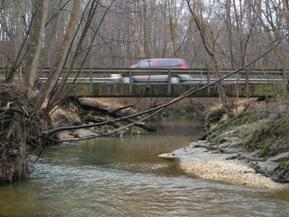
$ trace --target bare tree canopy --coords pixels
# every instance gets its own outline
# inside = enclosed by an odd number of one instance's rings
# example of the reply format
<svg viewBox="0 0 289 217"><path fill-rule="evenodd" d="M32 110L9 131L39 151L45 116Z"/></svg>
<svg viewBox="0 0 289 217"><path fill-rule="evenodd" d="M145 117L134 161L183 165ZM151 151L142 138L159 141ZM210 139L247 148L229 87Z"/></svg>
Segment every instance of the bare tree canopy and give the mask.
<svg viewBox="0 0 289 217"><path fill-rule="evenodd" d="M74 44L71 49L73 53L76 48L87 19L92 20L83 42L74 64L75 68L82 63L81 58L87 49L92 46L90 53L84 66L105 67L126 67L141 58L152 57L166 57L177 56L185 58L192 67L206 67L211 63L205 48L202 44L202 39L197 30L197 25L193 20L186 1L166 0L157 1L147 0L119 0L114 2L101 26L95 39L91 45L92 36L98 25L103 14L109 6L112 1L96 1L89 0L80 2L75 22L80 25L75 37ZM270 40L274 40L287 32L288 22L288 2L281 0L274 1L264 0L260 1L250 0L200 1L198 0L190 1L192 8L198 8L198 14L202 15L204 24L211 29L211 33L214 37L214 48L219 59L221 68L235 68L256 57ZM21 62L20 67L30 63L20 60L31 53L26 46L33 43L33 28L41 30L39 26L34 28L40 18L33 12L35 7L42 7L32 4L37 1L20 0L8 1L3 0L1 4L0 18L0 58L2 67L15 65L17 54L21 53L16 62ZM47 15L44 32L41 36L41 45L42 51L39 62L39 66L54 66L59 59L56 53L61 49L62 41L67 29L73 1L62 0L52 1L48 0ZM275 54L257 62L254 67L282 67L281 61ZM287 46L281 46L278 51L282 57L287 55ZM97 5L93 17L90 17L92 12L85 8L88 3L90 9L91 5ZM31 35L24 48L20 49L27 34ZM44 20L45 13L39 13ZM28 31L32 23L32 30ZM41 1L42 5L46 1Z"/></svg>

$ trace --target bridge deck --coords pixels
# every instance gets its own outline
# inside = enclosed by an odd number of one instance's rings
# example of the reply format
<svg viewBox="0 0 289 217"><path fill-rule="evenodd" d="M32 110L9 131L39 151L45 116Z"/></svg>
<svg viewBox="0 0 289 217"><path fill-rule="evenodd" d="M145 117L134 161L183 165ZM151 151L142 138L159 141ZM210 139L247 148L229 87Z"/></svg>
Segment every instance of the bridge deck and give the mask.
<svg viewBox="0 0 289 217"><path fill-rule="evenodd" d="M212 72L207 69L124 69L126 68L118 69L109 68L104 69L96 68L91 69L87 68L81 69L73 69L67 82L69 87L66 95L73 96L96 97L175 97L180 95L190 88L197 89L216 80L216 78ZM254 69L241 71L222 82L227 95L230 96L272 96L280 93L281 90L284 90L284 86L287 82L287 75L280 70L267 69L267 70ZM133 81L134 76L145 75L167 75L167 81L154 83L148 82L137 83ZM216 87L211 87L198 93L193 97L214 97L218 96ZM169 78L181 75L190 75L190 80L187 82L173 84ZM46 81L49 74L49 69L45 68L39 72L40 76L38 81L40 86ZM18 70L17 78L22 80L23 69ZM224 75L229 73L233 70L224 69L220 72ZM0 74L3 79L6 69L0 69ZM121 78L128 77L129 83L123 83ZM74 77L77 74L81 75L75 81Z"/></svg>

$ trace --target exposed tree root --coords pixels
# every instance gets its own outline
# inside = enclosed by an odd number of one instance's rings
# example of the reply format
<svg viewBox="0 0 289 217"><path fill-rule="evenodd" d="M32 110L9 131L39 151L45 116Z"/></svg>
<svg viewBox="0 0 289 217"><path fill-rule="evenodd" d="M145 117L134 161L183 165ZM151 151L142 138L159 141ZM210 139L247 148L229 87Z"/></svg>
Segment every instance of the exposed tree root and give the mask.
<svg viewBox="0 0 289 217"><path fill-rule="evenodd" d="M32 104L27 101L20 88L16 87L15 85L4 83L0 83L0 181L10 182L26 176L30 173L30 162L28 159L28 152L38 153L42 148L43 144L43 137L41 137L42 133L47 129L49 119L40 111L36 111Z"/></svg>

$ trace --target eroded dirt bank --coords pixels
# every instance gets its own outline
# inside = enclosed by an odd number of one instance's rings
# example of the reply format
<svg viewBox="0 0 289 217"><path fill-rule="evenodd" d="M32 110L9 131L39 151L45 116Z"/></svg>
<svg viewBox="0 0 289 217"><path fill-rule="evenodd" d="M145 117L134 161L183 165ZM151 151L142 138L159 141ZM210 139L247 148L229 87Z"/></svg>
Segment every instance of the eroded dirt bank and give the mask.
<svg viewBox="0 0 289 217"><path fill-rule="evenodd" d="M159 98L141 98L137 99L127 98L68 98L58 108L51 113L52 122L55 128L76 125L99 123L133 114L159 105L170 100L171 99ZM96 127L78 130L68 131L63 131L57 135L60 140L78 139L84 137L96 136L105 134L105 135L121 137L121 136L128 135L144 134L148 131L152 131L156 130L145 122L141 121L141 117L132 118L121 121L114 122ZM150 119L157 120L161 118L175 116L200 116L201 112L204 108L206 103L211 103L211 101L206 99L202 101L198 100L188 99L166 109ZM132 126L127 126L134 122L137 122Z"/></svg>

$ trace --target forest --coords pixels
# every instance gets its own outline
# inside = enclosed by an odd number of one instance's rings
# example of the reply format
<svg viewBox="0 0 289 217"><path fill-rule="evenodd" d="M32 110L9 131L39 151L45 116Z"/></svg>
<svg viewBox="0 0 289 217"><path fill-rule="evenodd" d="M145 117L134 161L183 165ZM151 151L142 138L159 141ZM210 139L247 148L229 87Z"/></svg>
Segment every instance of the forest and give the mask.
<svg viewBox="0 0 289 217"><path fill-rule="evenodd" d="M283 44L270 55L263 58L250 67L261 68L286 68L288 40L286 36L288 27L288 2L284 0L226 0L222 1L210 0L206 1L196 0L161 0L155 1L145 0L85 1L48 1L41 2L26 0L1 0L1 22L0 35L1 67L15 68L24 67L28 57L35 50L40 50L37 67L55 67L64 47L69 47L69 55L65 63L68 67L73 61L74 67L127 67L139 59L154 57L182 57L188 61L191 67L197 68L202 67L207 68L212 65L206 49L215 55L221 68L237 68L262 53L262 51L274 41L284 37ZM31 44L35 46L32 52ZM36 29L38 34L34 34Z"/></svg>

